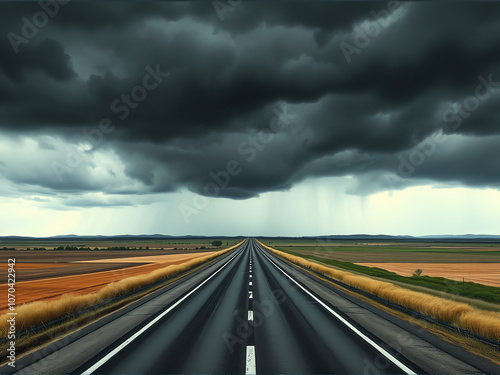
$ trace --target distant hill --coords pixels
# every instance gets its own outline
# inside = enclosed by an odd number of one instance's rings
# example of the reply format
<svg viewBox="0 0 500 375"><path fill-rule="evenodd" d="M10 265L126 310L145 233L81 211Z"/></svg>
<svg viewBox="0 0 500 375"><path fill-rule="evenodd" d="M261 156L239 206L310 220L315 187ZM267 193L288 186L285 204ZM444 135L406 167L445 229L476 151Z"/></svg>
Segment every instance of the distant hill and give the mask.
<svg viewBox="0 0 500 375"><path fill-rule="evenodd" d="M300 237L305 239L314 238L325 238L339 240L416 240L418 237L408 236L402 236L380 235L354 234L356 235L334 235L312 236L306 236Z"/></svg>
<svg viewBox="0 0 500 375"><path fill-rule="evenodd" d="M398 242L442 242L487 243L496 243L500 242L500 236L490 235L474 235L470 234L466 235L440 235L418 236L400 235L402 236L382 235L355 234L353 235L327 235L313 236L291 237L268 237L266 238L281 239L292 239L294 238L308 240L317 240L346 241L358 241L377 242L381 241Z"/></svg>
<svg viewBox="0 0 500 375"><path fill-rule="evenodd" d="M497 240L500 239L500 236L494 235L478 235L469 234L465 235L445 235L435 236L437 235L431 236L421 236L420 238L442 239L445 238L466 239L493 239Z"/></svg>
<svg viewBox="0 0 500 375"><path fill-rule="evenodd" d="M500 242L500 236L479 234L479 235L470 234L462 235L438 235L418 236L400 235L402 236L384 235L352 234L354 235L330 235L290 237L286 236L258 236L259 238L276 239L293 239L316 240L326 239L336 241L363 241L374 242L383 241L406 242L468 242L495 243ZM0 241L58 241L99 240L103 241L112 240L158 240L181 239L194 239L217 238L225 239L236 238L243 238L246 236L211 236L189 235L178 236L158 234L153 234L131 235L130 234L109 236L99 235L85 235L81 236L72 234L62 235L46 237L6 236L0 237Z"/></svg>

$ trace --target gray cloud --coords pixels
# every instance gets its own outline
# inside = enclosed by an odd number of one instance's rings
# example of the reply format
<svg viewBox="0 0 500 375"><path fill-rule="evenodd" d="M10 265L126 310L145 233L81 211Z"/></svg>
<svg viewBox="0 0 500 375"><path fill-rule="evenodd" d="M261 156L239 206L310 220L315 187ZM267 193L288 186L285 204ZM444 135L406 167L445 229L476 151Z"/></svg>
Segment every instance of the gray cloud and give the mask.
<svg viewBox="0 0 500 375"><path fill-rule="evenodd" d="M212 174L226 169L228 161L235 160L241 169L216 196L245 199L264 192L287 189L308 177L352 175L357 179L349 193L364 194L432 181L498 188L500 155L495 146L500 127L497 85L481 91L491 94L463 116L452 111L475 95L480 76L500 81L500 3L405 3L397 18L385 27L380 23L389 3L360 2L274 3L246 2L235 8L230 17L221 20L211 3L155 3L73 2L66 5L16 54L5 36L0 43L0 127L8 150L21 147L16 159L0 153L2 176L15 184L35 186L57 192L101 192L107 194L155 194L187 188L203 194ZM148 66L170 72L167 78L123 118L111 103L125 104L122 98L143 82ZM23 20L41 9L37 3L1 3L0 34L21 33ZM447 138L411 173L398 177L402 154L407 160L418 144L428 139L440 128ZM379 23L380 31L376 36L364 35L366 44L347 61L339 45L343 42L356 46L360 31L368 22ZM66 170L61 180L54 174L53 163L67 164L68 148L84 145L89 158ZM271 135L261 130L269 128L277 110L284 103L295 118ZM81 133L96 131L102 118L110 118L115 129L93 143ZM75 200L71 205L122 205L127 200L101 201L94 199L83 201ZM19 138L26 137L37 140L36 163L21 150L31 148ZM386 176L396 176L397 184L386 184ZM248 138L258 137L253 145Z"/></svg>

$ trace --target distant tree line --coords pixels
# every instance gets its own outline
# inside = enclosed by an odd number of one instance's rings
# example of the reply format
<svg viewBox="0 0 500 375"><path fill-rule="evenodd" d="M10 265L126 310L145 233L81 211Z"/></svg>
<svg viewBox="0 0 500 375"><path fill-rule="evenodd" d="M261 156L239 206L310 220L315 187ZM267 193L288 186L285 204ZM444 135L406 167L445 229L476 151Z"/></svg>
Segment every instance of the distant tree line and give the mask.
<svg viewBox="0 0 500 375"><path fill-rule="evenodd" d="M87 251L91 251L89 250L97 251L101 250L100 248L96 247L92 249L89 247L80 247L67 245L65 246L61 246L53 248L53 250L68 250ZM115 247L102 248L102 250L144 250L142 246L137 248L138 247L113 246ZM146 246L144 249L149 251L149 246Z"/></svg>

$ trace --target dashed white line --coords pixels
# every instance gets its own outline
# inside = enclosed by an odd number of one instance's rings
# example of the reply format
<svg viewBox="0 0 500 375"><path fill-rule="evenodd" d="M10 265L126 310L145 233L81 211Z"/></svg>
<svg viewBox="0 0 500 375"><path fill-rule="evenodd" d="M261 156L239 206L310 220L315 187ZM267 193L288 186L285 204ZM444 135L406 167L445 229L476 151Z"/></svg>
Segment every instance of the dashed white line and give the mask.
<svg viewBox="0 0 500 375"><path fill-rule="evenodd" d="M248 321L253 321L253 312L254 311L250 310L248 312Z"/></svg>
<svg viewBox="0 0 500 375"><path fill-rule="evenodd" d="M246 369L245 374L248 375L255 375L256 373L256 366L255 351L255 347L253 346L247 346L246 353Z"/></svg>
<svg viewBox="0 0 500 375"><path fill-rule="evenodd" d="M253 285L251 281L249 282L249 286L252 286Z"/></svg>
<svg viewBox="0 0 500 375"><path fill-rule="evenodd" d="M251 290L249 293L249 299L252 299L253 297L253 293Z"/></svg>

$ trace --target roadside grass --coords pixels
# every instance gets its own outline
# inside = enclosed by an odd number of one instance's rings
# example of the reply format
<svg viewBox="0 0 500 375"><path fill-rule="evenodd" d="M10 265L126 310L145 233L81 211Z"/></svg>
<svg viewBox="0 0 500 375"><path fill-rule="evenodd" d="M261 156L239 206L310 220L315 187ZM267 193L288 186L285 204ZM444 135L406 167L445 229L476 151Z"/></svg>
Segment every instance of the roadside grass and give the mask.
<svg viewBox="0 0 500 375"><path fill-rule="evenodd" d="M481 300L462 296L452 293L457 288L461 288L462 283L454 280L449 280L450 284L450 288L445 291L440 291L432 289L419 285L415 285L395 280L390 281L395 285L415 291L420 292L455 301L465 303L483 310L498 312L500 312L500 304L492 302L488 302ZM337 269L342 270L342 268L334 265L325 263L328 259L320 258L320 260L311 259L311 261ZM371 278L382 281L387 280L383 278L375 276L370 276ZM352 274L365 275L361 272L351 270ZM304 257L304 254L297 253L298 256Z"/></svg>
<svg viewBox="0 0 500 375"><path fill-rule="evenodd" d="M491 303L500 303L500 288L471 282L459 282L440 277L423 276L413 277L402 276L395 273L380 268L363 266L348 262L338 261L338 260L314 256L313 255L303 254L281 248L280 250L292 255L316 261L346 270L401 283L422 287L442 292L479 300Z"/></svg>
<svg viewBox="0 0 500 375"><path fill-rule="evenodd" d="M481 310L470 305L403 288L388 282L376 280L366 276L358 275L345 271L339 270L313 262L302 257L275 249L261 243L266 249L287 260L347 284L409 308L420 313L425 314L450 324L463 328L487 338L498 341L500 340L500 313Z"/></svg>
<svg viewBox="0 0 500 375"><path fill-rule="evenodd" d="M411 323L419 326L435 334L445 341L449 342L455 345L459 344L471 352L481 356L499 365L500 365L500 353L498 349L483 343L473 338L465 336L457 332L445 328L439 325L420 319L416 319L400 311L392 309L386 305L378 302L363 295L354 292L330 281L329 279L319 276L320 279L349 295L368 303L390 314L398 317ZM309 270L308 272L312 275L318 277L318 274Z"/></svg>
<svg viewBox="0 0 500 375"><path fill-rule="evenodd" d="M156 270L146 274L126 278L109 284L100 289L99 291L77 296L69 294L63 295L58 299L49 301L38 301L27 303L16 308L16 327L17 333L25 330L56 319L62 316L93 306L106 300L111 299L153 283L162 279L172 277L198 266L215 258L237 247L239 243L226 249L215 252L209 255L199 257L177 265L170 265L164 268ZM6 337L9 329L8 317L7 312L0 317L0 337Z"/></svg>
<svg viewBox="0 0 500 375"><path fill-rule="evenodd" d="M85 313L45 329L36 333L30 333L16 339L16 354L18 358L38 349L42 346L54 341L62 338L120 309L124 308L134 302L160 289L165 287L190 274L200 269L215 260L215 258L206 263L199 265L173 277L167 279L161 283L126 297L118 299L114 302L93 311L89 311ZM6 352L9 346L9 340L3 344L0 344L0 352ZM5 358L2 362L0 359L0 367L9 361Z"/></svg>

